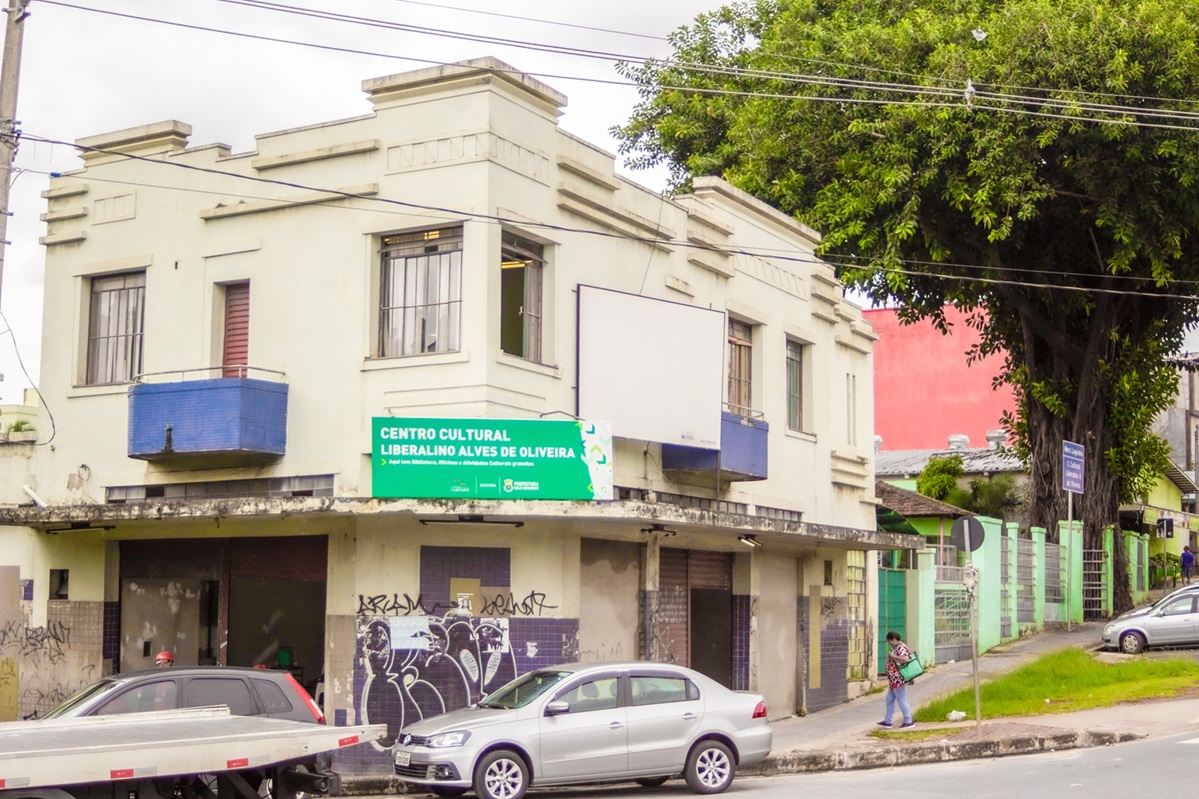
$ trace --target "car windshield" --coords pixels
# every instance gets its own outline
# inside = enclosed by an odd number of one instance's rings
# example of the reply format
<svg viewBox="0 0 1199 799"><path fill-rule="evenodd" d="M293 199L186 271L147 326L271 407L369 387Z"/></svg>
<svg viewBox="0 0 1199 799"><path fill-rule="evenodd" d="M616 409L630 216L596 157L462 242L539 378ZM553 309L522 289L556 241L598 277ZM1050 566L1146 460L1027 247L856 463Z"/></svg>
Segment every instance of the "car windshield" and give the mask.
<svg viewBox="0 0 1199 799"><path fill-rule="evenodd" d="M54 718L72 717L78 714L78 709L85 705L89 704L92 699L116 688L119 683L109 680L105 680L93 684L85 688L53 709L42 717L43 719Z"/></svg>
<svg viewBox="0 0 1199 799"><path fill-rule="evenodd" d="M567 671L538 670L526 674L510 682L491 694L483 698L479 703L479 707L504 708L517 708L524 707L553 686L572 673Z"/></svg>

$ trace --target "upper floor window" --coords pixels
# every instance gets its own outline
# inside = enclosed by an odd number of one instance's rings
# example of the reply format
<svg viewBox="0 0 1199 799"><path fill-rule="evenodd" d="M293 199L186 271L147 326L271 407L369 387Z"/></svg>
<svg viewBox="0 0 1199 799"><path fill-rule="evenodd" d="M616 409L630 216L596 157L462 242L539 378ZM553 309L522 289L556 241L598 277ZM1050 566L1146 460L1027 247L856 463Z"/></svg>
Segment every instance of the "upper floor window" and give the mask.
<svg viewBox="0 0 1199 799"><path fill-rule="evenodd" d="M804 363L804 345L797 341L788 339L786 343L787 422L788 428L795 431L804 431L804 394L803 385Z"/></svg>
<svg viewBox="0 0 1199 799"><path fill-rule="evenodd" d="M729 410L737 414L748 417L752 415L752 374L751 370L752 352L752 328L750 324L730 317L728 321L729 364L728 381L728 402Z"/></svg>
<svg viewBox="0 0 1199 799"><path fill-rule="evenodd" d="M142 371L145 288L145 271L91 277L88 329L86 384L95 385L130 382Z"/></svg>
<svg viewBox="0 0 1199 799"><path fill-rule="evenodd" d="M500 343L503 352L536 362L542 362L543 291L544 281L544 266L543 245L506 231L502 238L501 272Z"/></svg>
<svg viewBox="0 0 1199 799"><path fill-rule="evenodd" d="M858 406L857 375L847 372L846 379L846 402L847 444L856 446L858 442Z"/></svg>
<svg viewBox="0 0 1199 799"><path fill-rule="evenodd" d="M462 285L462 230L461 226L384 236L382 244L380 303L379 355L383 357L415 355L425 353L458 351L460 347L460 324Z"/></svg>

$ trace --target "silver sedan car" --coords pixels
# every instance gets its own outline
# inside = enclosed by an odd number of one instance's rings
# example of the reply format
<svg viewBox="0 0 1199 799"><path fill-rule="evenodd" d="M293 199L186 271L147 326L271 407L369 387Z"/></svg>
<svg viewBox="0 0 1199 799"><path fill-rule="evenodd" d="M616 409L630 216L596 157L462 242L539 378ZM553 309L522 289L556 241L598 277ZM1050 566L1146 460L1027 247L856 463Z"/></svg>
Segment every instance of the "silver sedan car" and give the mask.
<svg viewBox="0 0 1199 799"><path fill-rule="evenodd" d="M567 664L526 673L473 705L414 723L401 730L393 750L396 776L443 797L457 797L472 789L480 799L521 799L529 786L633 780L651 788L678 774L698 793L719 793L731 785L737 766L758 761L768 756L772 742L765 703L759 694L733 691L693 670L655 662Z"/></svg>
<svg viewBox="0 0 1199 799"><path fill-rule="evenodd" d="M1146 647L1199 645L1199 609L1195 606L1199 597L1199 591L1188 586L1186 590L1181 589L1150 607L1131 611L1108 623L1103 630L1103 640L1105 648L1117 648L1124 653L1135 654L1142 652Z"/></svg>

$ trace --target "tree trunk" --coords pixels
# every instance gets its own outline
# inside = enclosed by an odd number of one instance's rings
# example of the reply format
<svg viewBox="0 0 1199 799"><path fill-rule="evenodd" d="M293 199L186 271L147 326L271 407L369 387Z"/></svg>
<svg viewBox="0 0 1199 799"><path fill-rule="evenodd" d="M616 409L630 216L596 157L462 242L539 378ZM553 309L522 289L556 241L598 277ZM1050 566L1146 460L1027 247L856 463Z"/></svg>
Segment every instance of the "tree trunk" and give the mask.
<svg viewBox="0 0 1199 799"><path fill-rule="evenodd" d="M1033 399L1027 386L1016 387L1024 396L1030 463L1030 524L1048 529L1051 538L1057 539L1058 522L1067 519L1067 494L1063 486L1063 441L1071 441L1085 447L1083 492L1074 496L1073 519L1082 524L1084 550L1103 550L1106 529L1114 528L1113 565L1113 607L1118 612L1132 607L1128 556L1119 527L1119 489L1106 457L1107 450L1115 443L1106 423L1108 400L1103 381L1091 381L1088 396L1075 396L1072 407L1080 411L1072 421L1055 414L1043 404ZM1033 375L1030 380L1043 380L1044 376Z"/></svg>

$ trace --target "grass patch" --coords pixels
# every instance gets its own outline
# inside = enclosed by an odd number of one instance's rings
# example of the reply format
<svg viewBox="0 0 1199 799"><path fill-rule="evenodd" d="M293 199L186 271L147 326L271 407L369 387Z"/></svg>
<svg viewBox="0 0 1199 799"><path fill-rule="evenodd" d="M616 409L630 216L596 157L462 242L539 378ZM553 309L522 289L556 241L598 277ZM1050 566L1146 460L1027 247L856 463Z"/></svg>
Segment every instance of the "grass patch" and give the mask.
<svg viewBox="0 0 1199 799"><path fill-rule="evenodd" d="M1116 663L1102 663L1082 649L1071 648L1044 656L1003 676L982 684L980 692L983 718L1022 716L1069 712L1151 698L1171 698L1194 690L1199 683L1199 664L1179 659L1160 661L1140 659ZM920 722L943 721L952 709L966 712L968 718L974 718L974 695L972 686L919 707L914 717Z"/></svg>
<svg viewBox="0 0 1199 799"><path fill-rule="evenodd" d="M949 734L954 734L962 731L962 727L942 727L940 728L926 728L890 731L883 729L872 731L868 736L883 739L909 741L917 741L935 737L942 737Z"/></svg>

